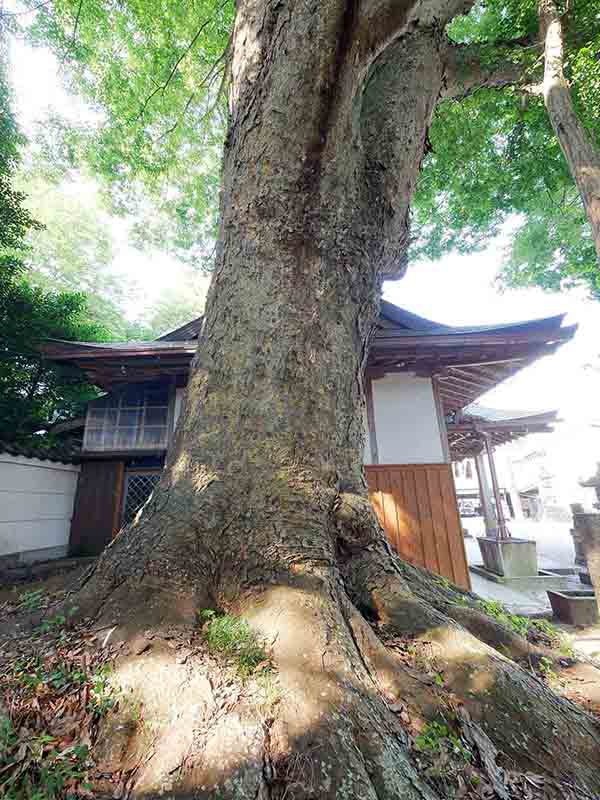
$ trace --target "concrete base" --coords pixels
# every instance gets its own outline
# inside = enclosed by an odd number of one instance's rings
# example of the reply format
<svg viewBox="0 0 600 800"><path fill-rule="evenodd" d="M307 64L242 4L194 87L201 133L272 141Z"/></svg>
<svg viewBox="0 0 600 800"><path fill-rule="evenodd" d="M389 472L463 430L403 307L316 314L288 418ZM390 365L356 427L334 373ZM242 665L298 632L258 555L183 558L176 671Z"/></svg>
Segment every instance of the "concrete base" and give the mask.
<svg viewBox="0 0 600 800"><path fill-rule="evenodd" d="M65 558L68 553L68 544L51 547L17 552L0 556L0 568L8 569L40 562L44 562L53 559L58 559Z"/></svg>
<svg viewBox="0 0 600 800"><path fill-rule="evenodd" d="M594 592L586 591L557 591L549 590L547 593L555 616L561 621L576 626L587 626L596 624L599 620L598 607Z"/></svg>
<svg viewBox="0 0 600 800"><path fill-rule="evenodd" d="M25 582L44 580L53 575L90 565L95 561L97 557L81 557L79 558L58 558L42 562L23 563L13 566L4 561L0 561L0 587Z"/></svg>
<svg viewBox="0 0 600 800"><path fill-rule="evenodd" d="M568 571L555 572L547 570L539 570L537 574L521 577L508 577L494 573L486 569L484 565L472 564L468 568L475 574L495 583L504 585L517 591L538 590L543 592L547 589L565 589L571 585L575 571Z"/></svg>
<svg viewBox="0 0 600 800"><path fill-rule="evenodd" d="M538 575L536 542L532 540L519 539L515 538L501 539L486 537L479 537L478 541L485 568L490 572L508 578L534 577Z"/></svg>

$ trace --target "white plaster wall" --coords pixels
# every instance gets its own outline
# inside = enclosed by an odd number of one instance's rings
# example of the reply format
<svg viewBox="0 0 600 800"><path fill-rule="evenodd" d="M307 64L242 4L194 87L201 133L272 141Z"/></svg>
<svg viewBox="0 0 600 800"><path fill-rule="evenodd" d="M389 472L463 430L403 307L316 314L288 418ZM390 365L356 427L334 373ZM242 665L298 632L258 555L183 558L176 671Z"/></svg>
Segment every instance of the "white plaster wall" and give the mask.
<svg viewBox="0 0 600 800"><path fill-rule="evenodd" d="M0 557L14 555L23 560L32 560L63 555L67 552L71 519L79 471L78 466L16 456L0 453Z"/></svg>
<svg viewBox="0 0 600 800"><path fill-rule="evenodd" d="M418 377L403 373L389 376L373 381L373 396L375 423L379 460L379 464L400 464L445 463L444 452L431 379ZM365 457L370 456L366 447ZM368 428L365 435L368 442Z"/></svg>

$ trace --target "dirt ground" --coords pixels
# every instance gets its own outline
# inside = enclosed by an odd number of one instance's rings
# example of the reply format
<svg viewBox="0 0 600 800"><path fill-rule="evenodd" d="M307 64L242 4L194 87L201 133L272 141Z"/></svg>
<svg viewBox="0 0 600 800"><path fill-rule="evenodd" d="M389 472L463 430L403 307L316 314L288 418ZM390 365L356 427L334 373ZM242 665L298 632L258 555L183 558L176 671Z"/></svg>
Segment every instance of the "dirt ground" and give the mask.
<svg viewBox="0 0 600 800"><path fill-rule="evenodd" d="M0 589L0 797L18 798L41 788L40 781L49 775L59 790L48 798L86 797L127 799L135 785L136 777L148 759L143 750L129 747L110 731L128 729L121 724L124 712L131 730L137 730L138 743L142 738L139 732L150 729L145 708L115 693L110 678L113 668L124 656L127 646L109 644L106 630L96 630L90 625L70 626L68 618L55 610L87 566L64 573ZM531 670L535 676L600 720L600 626L581 630L562 626L567 638L555 658ZM480 763L460 761L451 769L457 753L464 754L471 745L458 730L458 739L451 724L424 725L407 716L406 730L413 743L415 762L434 774L442 761L455 786L464 787L456 797L495 799ZM202 670L213 657L206 651L200 628L191 641L173 641L175 664ZM560 798L578 800L576 791L550 795L540 775L514 774L510 798ZM214 686L217 705L228 707L251 689L251 683L240 685L225 664L222 686ZM275 695L276 674L268 674L268 661L267 672L259 678ZM437 737L435 755L423 749L433 736ZM29 779L32 783L23 795L18 793ZM511 775L507 772L504 777L510 789ZM8 786L5 775L16 782ZM144 655L143 649L132 651Z"/></svg>
<svg viewBox="0 0 600 800"><path fill-rule="evenodd" d="M47 578L12 584L0 585L0 616L4 609L18 604L21 597L33 592L39 592L50 599L62 597L69 586L75 583L86 569L88 565L83 565L70 570L52 575Z"/></svg>

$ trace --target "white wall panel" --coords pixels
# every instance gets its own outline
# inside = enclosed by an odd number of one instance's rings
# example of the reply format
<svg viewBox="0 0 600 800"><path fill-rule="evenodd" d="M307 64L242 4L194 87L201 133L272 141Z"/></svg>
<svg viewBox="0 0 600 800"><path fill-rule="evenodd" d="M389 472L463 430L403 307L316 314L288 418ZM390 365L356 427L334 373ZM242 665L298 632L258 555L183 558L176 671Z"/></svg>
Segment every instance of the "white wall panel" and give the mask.
<svg viewBox="0 0 600 800"><path fill-rule="evenodd" d="M373 394L375 425L380 464L411 464L444 463L445 459L431 379L418 377L403 373L388 376L373 381ZM365 458L369 455L366 447ZM366 436L368 442L368 430Z"/></svg>
<svg viewBox="0 0 600 800"><path fill-rule="evenodd" d="M26 560L32 560L37 550L41 559L49 549L58 549L57 553L66 552L79 470L78 466L22 457L0 454L0 556L26 556Z"/></svg>

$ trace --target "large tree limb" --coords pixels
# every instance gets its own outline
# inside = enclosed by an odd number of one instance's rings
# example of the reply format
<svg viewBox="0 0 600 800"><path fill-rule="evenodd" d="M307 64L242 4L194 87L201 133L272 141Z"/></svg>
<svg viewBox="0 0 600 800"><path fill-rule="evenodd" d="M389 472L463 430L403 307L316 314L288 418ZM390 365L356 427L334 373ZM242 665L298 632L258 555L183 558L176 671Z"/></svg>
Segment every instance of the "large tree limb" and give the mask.
<svg viewBox="0 0 600 800"><path fill-rule="evenodd" d="M536 44L528 39L508 43L500 49L497 60L490 61L488 52L479 45L456 46L448 43L444 53L445 67L445 87L441 98L461 99L482 88L500 88L523 85L532 78L530 66L517 58L527 49L537 49Z"/></svg>
<svg viewBox="0 0 600 800"><path fill-rule="evenodd" d="M590 223L597 253L600 262L600 154L580 121L574 108L570 88L564 74L564 37L561 18L555 0L539 0L538 9L540 32L544 41L545 50L544 73L542 92L548 115L582 199L587 216Z"/></svg>
<svg viewBox="0 0 600 800"><path fill-rule="evenodd" d="M364 151L365 194L364 201L377 232L384 230L384 235L372 236L380 251L374 254L380 272L390 278L401 277L406 267L406 255L410 237L409 209L420 165L427 146L427 133L436 104L443 86L443 64L440 52L440 36L436 29L430 28L423 31L418 30L400 38L387 48L372 66L365 86L361 114L361 134Z"/></svg>
<svg viewBox="0 0 600 800"><path fill-rule="evenodd" d="M358 35L360 39L362 52L375 58L382 50L405 32L434 27L443 30L450 21L457 16L468 13L476 0L401 0L371 0L363 4L358 27Z"/></svg>

